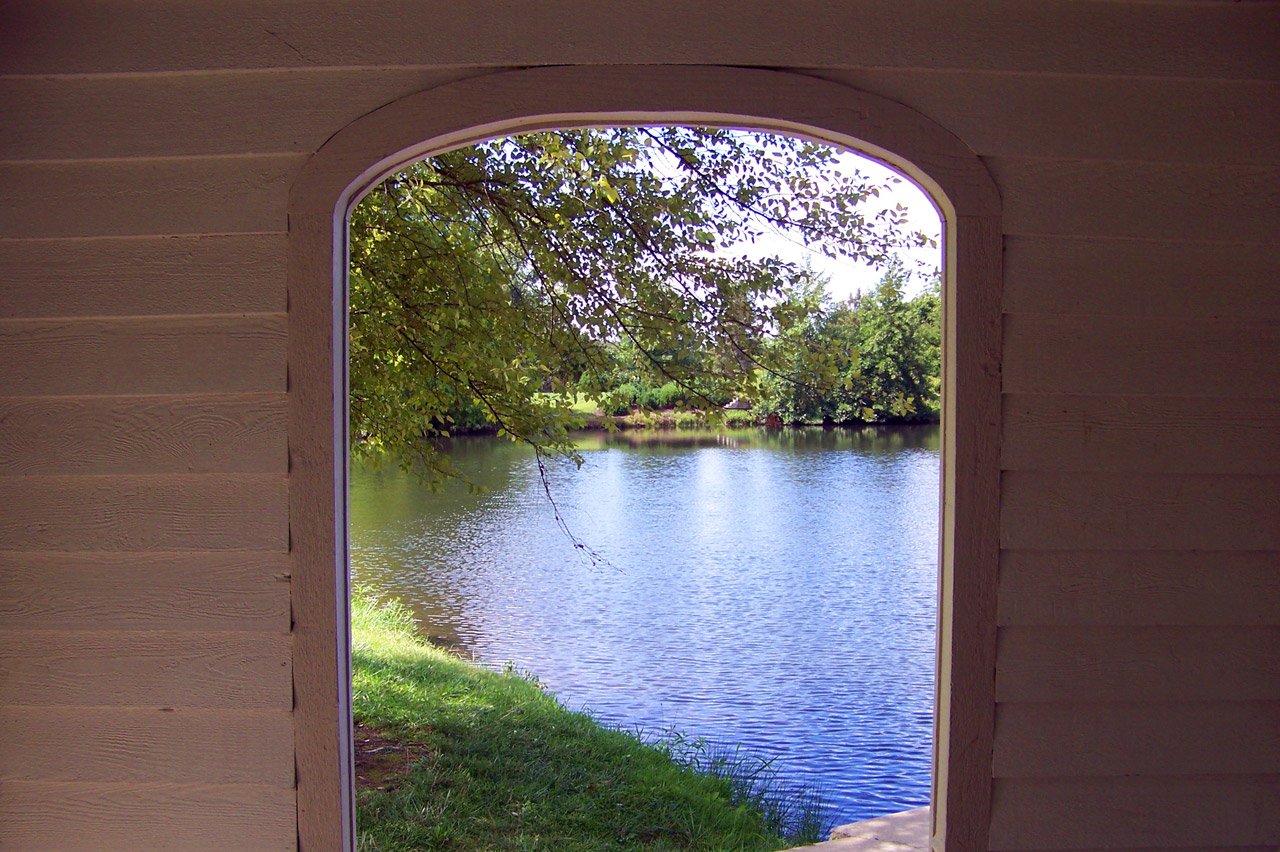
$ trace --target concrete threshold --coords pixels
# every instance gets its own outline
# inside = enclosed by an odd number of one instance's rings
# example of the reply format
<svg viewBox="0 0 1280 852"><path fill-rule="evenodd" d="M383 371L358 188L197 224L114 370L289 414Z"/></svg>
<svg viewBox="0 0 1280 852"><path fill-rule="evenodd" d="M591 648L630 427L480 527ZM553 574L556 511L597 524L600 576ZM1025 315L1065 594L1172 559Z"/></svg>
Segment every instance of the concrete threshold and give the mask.
<svg viewBox="0 0 1280 852"><path fill-rule="evenodd" d="M929 851L931 822L929 805L911 810L837 827L831 833L830 840L820 843L796 848L786 852L925 852Z"/></svg>

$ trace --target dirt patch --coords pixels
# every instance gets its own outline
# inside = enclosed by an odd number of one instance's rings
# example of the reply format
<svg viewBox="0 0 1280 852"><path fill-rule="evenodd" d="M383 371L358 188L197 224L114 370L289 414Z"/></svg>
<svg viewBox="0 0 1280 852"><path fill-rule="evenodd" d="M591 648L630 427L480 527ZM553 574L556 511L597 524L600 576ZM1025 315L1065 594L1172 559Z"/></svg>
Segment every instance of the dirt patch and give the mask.
<svg viewBox="0 0 1280 852"><path fill-rule="evenodd" d="M357 790L392 790L408 772L412 764L430 751L425 744L404 742L386 737L382 732L357 722L354 727L354 753L356 784Z"/></svg>

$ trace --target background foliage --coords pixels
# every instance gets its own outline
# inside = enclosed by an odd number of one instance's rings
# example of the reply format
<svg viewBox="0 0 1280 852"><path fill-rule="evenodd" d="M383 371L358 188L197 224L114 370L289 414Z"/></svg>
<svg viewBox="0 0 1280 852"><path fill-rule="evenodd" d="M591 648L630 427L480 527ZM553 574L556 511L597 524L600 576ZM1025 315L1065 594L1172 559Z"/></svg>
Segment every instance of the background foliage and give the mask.
<svg viewBox="0 0 1280 852"><path fill-rule="evenodd" d="M358 205L351 216L350 396L353 451L389 453L431 479L453 474L447 458L435 451L433 438L486 423L543 451L573 452L566 430L575 419L571 404L585 394L609 411L632 405L703 407L714 414L728 398L777 399L780 412L812 409L801 389L846 388L835 411L923 411L928 402L912 383L886 369L870 374L852 367L850 342L888 347L901 338L889 291L882 297L884 320L824 310L822 292L810 270L776 256L748 257L744 250L769 231L780 231L815 252L887 265L896 247L927 242L922 235L907 233L901 207L866 212L883 187L836 165L836 149L789 137L705 128L657 127L546 132L506 138L437 155L384 181ZM869 405L858 381L874 374L888 401Z"/></svg>

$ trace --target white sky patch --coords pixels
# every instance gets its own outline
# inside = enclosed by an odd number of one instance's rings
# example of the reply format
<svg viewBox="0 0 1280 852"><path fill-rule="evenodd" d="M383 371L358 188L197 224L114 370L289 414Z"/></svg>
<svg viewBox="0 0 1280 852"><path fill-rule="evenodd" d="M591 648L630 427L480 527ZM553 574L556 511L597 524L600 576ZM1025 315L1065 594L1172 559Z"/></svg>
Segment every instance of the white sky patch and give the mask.
<svg viewBox="0 0 1280 852"><path fill-rule="evenodd" d="M924 233L935 242L935 248L904 248L899 253L913 275L905 290L908 297L918 294L936 270L941 269L941 221L931 202L917 186L884 165L851 152L843 152L838 156L841 167L850 172L857 170L872 182L886 187L878 198L866 203L868 219L876 212L901 204L907 211L907 231ZM836 301L844 300L859 291L869 292L882 276L882 271L863 263L844 258L834 259L806 248L799 240L780 233L771 233L763 236L732 255L753 258L775 256L802 265L807 257L813 268L829 277L827 292Z"/></svg>

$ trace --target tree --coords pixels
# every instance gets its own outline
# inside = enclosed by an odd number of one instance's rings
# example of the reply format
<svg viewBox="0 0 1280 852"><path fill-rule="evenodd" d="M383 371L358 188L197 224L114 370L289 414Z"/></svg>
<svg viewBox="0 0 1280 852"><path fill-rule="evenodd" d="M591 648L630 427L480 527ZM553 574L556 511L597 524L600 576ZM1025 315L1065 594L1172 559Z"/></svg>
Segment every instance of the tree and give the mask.
<svg viewBox="0 0 1280 852"><path fill-rule="evenodd" d="M573 452L566 431L575 394L587 393L617 404L607 378L620 345L639 355L640 368L656 385L674 383L693 405L733 395L759 396L761 377L796 371L815 380L835 377L829 354L781 344L813 311L812 299L800 297L807 272L773 255L750 260L742 250L770 230L782 231L815 251L882 264L902 243L925 238L905 233L901 208L867 214L865 203L882 190L857 173L841 173L833 148L790 137L704 128L654 127L532 133L454 150L410 167L376 187L353 211L351 222L350 380L352 449L359 452L386 451L431 479L453 473L431 439L484 421L542 451Z"/></svg>
<svg viewBox="0 0 1280 852"><path fill-rule="evenodd" d="M908 301L903 295L908 276L903 264L896 258L889 266L872 293L853 307L850 316L855 326L853 341L858 353L859 370L854 405L861 409L859 420L908 420L929 419L936 416L940 389L940 282L935 279L921 294Z"/></svg>
<svg viewBox="0 0 1280 852"><path fill-rule="evenodd" d="M817 303L804 321L778 340L791 352L806 351L826 354L827 366L836 376L834 383L822 374L809 381L792 381L806 367L802 361L795 361L788 376L773 376L768 379L766 409L787 422L894 422L932 420L937 418L940 387L940 284L936 278L913 299L905 299L905 287L910 275L904 263L895 256L871 293L834 305L825 297L820 280L806 294Z"/></svg>

